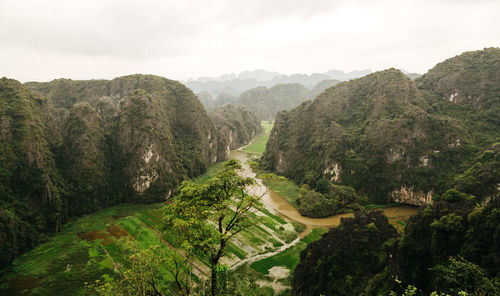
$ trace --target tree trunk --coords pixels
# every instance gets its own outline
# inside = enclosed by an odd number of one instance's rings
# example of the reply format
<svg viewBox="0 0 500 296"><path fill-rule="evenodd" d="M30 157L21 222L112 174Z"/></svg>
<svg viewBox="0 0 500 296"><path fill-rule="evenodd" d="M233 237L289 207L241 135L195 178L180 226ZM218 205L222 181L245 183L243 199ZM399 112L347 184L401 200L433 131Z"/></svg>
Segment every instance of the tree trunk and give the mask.
<svg viewBox="0 0 500 296"><path fill-rule="evenodd" d="M215 266L213 265L211 269L211 294L212 296L216 296L217 291L217 279L216 264Z"/></svg>

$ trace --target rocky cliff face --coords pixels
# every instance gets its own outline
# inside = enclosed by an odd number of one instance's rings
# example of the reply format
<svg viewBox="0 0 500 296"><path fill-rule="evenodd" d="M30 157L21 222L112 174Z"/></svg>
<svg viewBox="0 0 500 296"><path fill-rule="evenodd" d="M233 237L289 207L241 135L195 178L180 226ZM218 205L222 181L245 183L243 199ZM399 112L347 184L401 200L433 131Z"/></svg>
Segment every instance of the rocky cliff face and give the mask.
<svg viewBox="0 0 500 296"><path fill-rule="evenodd" d="M213 110L210 114L218 132L218 160L224 160L228 158L230 150L235 149L247 144L251 140L259 133L263 131L260 122L254 114L242 106L238 107L231 105L227 105L221 108Z"/></svg>
<svg viewBox="0 0 500 296"><path fill-rule="evenodd" d="M85 122L91 116L102 131L95 133L96 127L81 131L82 126L76 124L76 129L66 128L67 145L86 149L78 139L70 143L73 133L83 132L81 136L94 143L104 143L103 146L88 147L84 154L83 158L99 156L116 169L109 177L114 180L121 180L122 187L118 192L127 199L152 200L163 199L169 197L177 185L185 178L195 176L203 172L208 165L216 161L217 144L215 129L209 117L196 97L185 87L177 82L151 75L131 75L108 81L82 81L58 80L48 83L29 83L29 87L46 95L54 108L70 108L71 114L65 125L71 121ZM87 103L86 114L73 110L80 108L81 102ZM86 159L88 163L94 163L96 159Z"/></svg>
<svg viewBox="0 0 500 296"><path fill-rule="evenodd" d="M377 202L386 202L391 198L419 205L421 197L428 203L432 194L442 183L451 181L449 173L458 171L458 165L455 159L467 153L470 145L469 135L454 121L427 112L428 103L422 96L413 82L398 70L392 69L372 74L362 78L339 84L326 90L313 101L309 101L290 111L279 113L262 161L278 172L292 178L298 182L314 185L315 181L322 178L355 188Z"/></svg>

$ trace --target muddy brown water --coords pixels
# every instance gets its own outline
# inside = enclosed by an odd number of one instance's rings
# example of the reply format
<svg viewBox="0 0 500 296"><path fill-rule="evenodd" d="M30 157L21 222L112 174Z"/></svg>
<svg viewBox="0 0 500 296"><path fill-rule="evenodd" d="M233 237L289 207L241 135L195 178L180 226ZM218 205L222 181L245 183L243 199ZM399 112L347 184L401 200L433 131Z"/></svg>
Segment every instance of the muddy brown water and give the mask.
<svg viewBox="0 0 500 296"><path fill-rule="evenodd" d="M265 207L274 214L278 214L292 220L308 226L319 227L331 227L339 225L342 218L351 217L355 214L349 213L335 215L323 218L314 218L302 216L297 209L284 198L274 191L267 188L250 168L247 163L247 160L252 159L254 156L239 150L231 150L230 157L241 161L243 166L242 176L251 177L255 179L257 184L253 186L249 189L250 193L262 196L262 201ZM412 215L416 213L418 208L414 206L406 205L399 205L380 209L388 218L391 224L397 223L397 221L406 220Z"/></svg>

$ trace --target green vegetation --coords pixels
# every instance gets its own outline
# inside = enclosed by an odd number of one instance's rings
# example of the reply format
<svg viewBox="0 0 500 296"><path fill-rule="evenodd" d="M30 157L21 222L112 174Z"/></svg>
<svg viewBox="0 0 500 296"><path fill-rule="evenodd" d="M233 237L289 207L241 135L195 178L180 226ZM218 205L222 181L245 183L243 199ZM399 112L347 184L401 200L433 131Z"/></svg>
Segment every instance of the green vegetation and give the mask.
<svg viewBox="0 0 500 296"><path fill-rule="evenodd" d="M153 262L147 258L159 256L157 261L162 261L160 253L171 252L170 258L183 259L174 255L169 245L180 248L180 241L174 231L163 232L160 236L160 227L163 223L161 218L164 212L163 204L141 205L125 204L94 213L66 224L62 232L54 236L46 243L41 245L25 255L15 260L13 269L5 271L0 291L12 295L19 295L22 290L30 290L32 295L65 294L80 294L88 290L91 295L115 295L120 288L133 289L137 288L123 284L121 274L114 271L117 267L122 273L134 273L134 266L119 264L129 262L129 257L135 254L142 259L135 263L139 265ZM244 258L271 251L296 238L298 232L303 231L290 223L262 208L262 210L250 216L257 222L253 228L243 230L233 237L234 241L227 244L225 258L233 264ZM173 281L172 263L165 263L159 274L160 278L155 278L155 282L164 282L158 286L165 291L173 290L179 292L179 288ZM210 167L205 174L194 180L198 185L207 184L209 179L220 173L223 165L219 163ZM206 255L198 252L190 263L200 268L210 265ZM184 258L179 266L191 266ZM193 278L196 282L202 280L199 274ZM180 275L187 281L185 269ZM66 266L71 266L71 273L67 272ZM68 281L61 284L55 284L59 281ZM242 277L231 272L231 276ZM246 246L244 251L239 245ZM66 278L71 275L72 281ZM145 278L137 278L141 281Z"/></svg>
<svg viewBox="0 0 500 296"><path fill-rule="evenodd" d="M299 186L294 182L284 177L276 175L268 171L264 170L256 163L252 163L252 170L257 173L257 178L262 179L263 183L288 201L292 205L300 211L301 215L312 217L324 217L336 214L348 212L359 209L366 210L380 209L386 207L397 205L397 203L378 204L371 203L357 195L352 188L333 184L325 180L327 185L327 192L322 193L312 190L309 186L305 185Z"/></svg>
<svg viewBox="0 0 500 296"><path fill-rule="evenodd" d="M482 50L466 52L442 62L438 64L421 77L415 80L418 87L422 92L429 103L430 111L448 116L459 121L471 134L478 146L483 148L500 140L500 120L498 116L500 112L500 90L498 86L500 79L498 72L500 68L500 48L486 48Z"/></svg>
<svg viewBox="0 0 500 296"><path fill-rule="evenodd" d="M295 270L293 277L293 290L295 295L360 295L372 277L383 271L385 266L379 262L384 255L382 247L386 241L397 238L397 232L389 223L387 219L381 212L356 212L354 218L342 219L341 224L337 227L331 229L319 240L310 244L300 255L300 261Z"/></svg>
<svg viewBox="0 0 500 296"><path fill-rule="evenodd" d="M275 266L284 266L289 270L293 272L296 266L300 260L300 255L301 251L305 249L308 244L319 239L320 239L321 235L327 231L323 228L314 228L309 234L302 239L295 245L287 249L282 252L275 255L259 261L254 262L250 266L257 271L263 274L269 274L269 269Z"/></svg>
<svg viewBox="0 0 500 296"><path fill-rule="evenodd" d="M301 255L301 260L295 271L293 283L296 295L352 295L353 291L358 295L387 295L391 291L404 292L404 287L410 284L417 295L497 295L500 291L500 276L497 264L499 260L499 243L495 237L500 223L500 199L495 199L484 205L480 205L476 197L451 189L435 200L434 204L423 208L408 220L405 226L404 235L398 236L392 227L387 226L387 220L383 223L375 212L363 213L356 213L354 219L343 219L340 226L332 229L318 241L309 245ZM399 295L394 292L390 295Z"/></svg>
<svg viewBox="0 0 500 296"><path fill-rule="evenodd" d="M349 209L358 209L357 202L359 198L353 188L349 187L332 184L324 179L320 179L316 184L315 190L311 190L307 185L303 185L300 190L300 195L297 201L299 211L302 215L312 217L325 217L344 212ZM323 186L317 186L321 184Z"/></svg>
<svg viewBox="0 0 500 296"><path fill-rule="evenodd" d="M278 111L303 103L293 110L278 112L275 123L261 122L247 109L230 105L213 111L210 118L192 92L178 82L151 75L131 75L112 80L74 81L65 79L24 85L2 77L0 84L0 295L106 295L129 294L157 295L205 293L235 295L266 295L290 293L285 288L292 283L294 295L420 295L500 295L499 253L500 195L500 108L500 48L465 53L445 61L413 81L394 68L347 82L325 81L319 88L327 88L313 101L305 101L308 95L299 84L249 90L234 101L250 106L260 119L272 119ZM238 161L208 166L228 156L228 150L245 144L264 127L264 132L244 150L263 157L251 165L265 184L290 201L304 216L321 217L347 211L387 206L391 200L421 205L430 203L407 221L397 221L398 232L379 212L355 212L353 219L343 219L339 227L329 230L315 229L296 244L275 255L255 261L258 255L272 252L295 240L305 226L292 223L259 207L258 201L244 190L254 181L237 175ZM293 279L275 277L280 266L294 272ZM168 204L133 205L126 202L151 203L176 195ZM191 182L180 182L202 175Z"/></svg>
<svg viewBox="0 0 500 296"><path fill-rule="evenodd" d="M313 101L306 102L294 109L277 115L273 131L274 135L267 145L261 164L266 168L288 177L300 184L306 184L315 189L317 181L324 178L340 185L353 187L360 195L368 197L368 202L380 204L395 201L421 205L429 202L432 194L439 195L454 185L466 190L465 185L482 199L499 193L492 186L500 180L500 176L494 169L495 161L483 167L479 160L486 151L492 150L492 144L500 142L499 100L500 94L498 90L500 65L500 48L490 48L479 51L468 52L440 63L423 76L412 81L399 71L394 69L382 71L328 88ZM474 179L473 171L461 176L466 170L475 165L474 173L484 170L480 178L489 180ZM479 184L490 184L482 193Z"/></svg>
<svg viewBox="0 0 500 296"><path fill-rule="evenodd" d="M258 136L246 147L243 150L250 153L254 153L260 155L265 152L266 146L266 145L269 139L270 131L271 131L273 126L273 122L269 121L262 121L261 124L262 127L264 132L260 135Z"/></svg>
<svg viewBox="0 0 500 296"><path fill-rule="evenodd" d="M5 268L14 258L32 248L46 239L47 235L59 231L67 218L65 205L67 201L62 177L56 166L56 157L51 148L59 143L60 139L49 111L47 100L37 94L30 92L17 81L1 77L0 82L0 253L0 269Z"/></svg>
<svg viewBox="0 0 500 296"><path fill-rule="evenodd" d="M192 92L180 83L153 75L131 75L110 80L75 81L66 79L60 79L45 83L28 83L24 86L14 80L2 79L0 85L0 245L3 251L0 255L0 269L6 267L14 258L32 248L52 234L60 230L62 225L72 218L91 213L99 209L126 202L152 203L170 197L183 180L202 174L212 162L225 159L227 146L240 146L249 141L261 128L254 115L243 108L229 106L221 110L214 111L213 116L219 131Z"/></svg>
<svg viewBox="0 0 500 296"><path fill-rule="evenodd" d="M423 108L426 104L413 82L400 72L393 69L372 74L362 78L339 84L326 90L313 101L304 103L290 112L282 112L278 114L274 128L275 137L271 139L263 156L262 165L288 177L300 184L305 183L315 189L317 181L323 178L334 181L340 185L349 186L369 197L371 203L385 203L390 200L391 192L404 186L424 191L442 187L443 183L451 182L453 176L460 168L460 163L455 162L455 155L460 154L471 157L470 146L466 132L455 122L426 112ZM461 145L457 146L449 145L460 138Z"/></svg>
<svg viewBox="0 0 500 296"><path fill-rule="evenodd" d="M453 187L468 194L481 197L493 197L498 196L498 185L500 182L500 143L494 143L481 152L474 160L469 168L462 174L456 177L453 183Z"/></svg>
<svg viewBox="0 0 500 296"><path fill-rule="evenodd" d="M272 296L277 295L273 289L269 286L259 286L256 282L265 282L269 281L269 277L263 274L256 271L252 268L247 265L243 265L233 272L229 273L228 295L241 296ZM284 296L288 295L288 291L284 291L278 295Z"/></svg>
<svg viewBox="0 0 500 296"><path fill-rule="evenodd" d="M257 166L254 166L253 171L257 174L257 178L262 179L264 185L265 185L277 193L295 207L298 208L297 200L299 199L300 195L300 187L292 181L288 179L274 174L268 171L262 169Z"/></svg>
<svg viewBox="0 0 500 296"><path fill-rule="evenodd" d="M91 283L113 276L113 262L124 262L124 257L130 244L135 248L142 250L156 245L167 251L171 250L160 240L154 229L160 225L157 217L161 216L163 204L140 205L124 204L94 213L71 222L64 225L62 231L28 253L16 259L2 280L1 292L7 295L21 295L22 290L31 290L31 295L81 295L86 282Z"/></svg>

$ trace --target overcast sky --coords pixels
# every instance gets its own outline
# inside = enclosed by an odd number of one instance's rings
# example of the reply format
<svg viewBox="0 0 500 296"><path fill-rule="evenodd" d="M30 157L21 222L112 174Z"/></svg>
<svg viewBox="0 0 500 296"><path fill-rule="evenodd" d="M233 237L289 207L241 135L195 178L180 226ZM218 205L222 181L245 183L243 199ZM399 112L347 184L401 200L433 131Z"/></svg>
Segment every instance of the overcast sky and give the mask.
<svg viewBox="0 0 500 296"><path fill-rule="evenodd" d="M162 1L86 0L0 0L0 75L24 81L46 81L62 77L76 79L109 78L136 73L150 73L176 79L204 76L218 76L225 73L238 73L244 70L264 69L288 74L322 72L332 69L350 70L363 69L379 70L391 67L401 68L413 72L424 73L438 62L465 51L500 46L500 1L458 0L376 1L296 0L166 0Z"/></svg>

